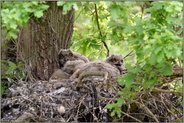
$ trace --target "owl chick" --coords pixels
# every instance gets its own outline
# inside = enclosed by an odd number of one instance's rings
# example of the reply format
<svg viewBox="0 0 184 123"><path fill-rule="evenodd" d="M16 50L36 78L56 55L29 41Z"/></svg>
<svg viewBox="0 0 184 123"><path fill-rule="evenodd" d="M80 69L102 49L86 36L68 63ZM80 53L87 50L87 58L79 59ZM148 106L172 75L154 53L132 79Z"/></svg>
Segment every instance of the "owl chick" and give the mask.
<svg viewBox="0 0 184 123"><path fill-rule="evenodd" d="M104 82L105 82L109 79L113 79L118 77L124 72L122 72L124 68L123 62L123 58L122 55L116 55L112 54L112 55L108 57L105 61L98 61L86 63L82 65L78 66L78 68L70 78L71 79L76 79L77 81L77 88L80 87L82 82L83 78L90 76L103 76L104 78Z"/></svg>
<svg viewBox="0 0 184 123"><path fill-rule="evenodd" d="M69 49L61 49L58 54L59 64L60 69L58 69L51 75L50 80L56 80L69 79L70 77L76 69L78 65L85 64L83 63L89 62L88 58L87 58L84 56L76 52L74 52Z"/></svg>
<svg viewBox="0 0 184 123"><path fill-rule="evenodd" d="M88 58L76 52L74 52L69 49L60 49L59 53L58 54L59 64L60 68L64 67L65 63L68 61L81 60L85 62L83 63L85 63L89 62Z"/></svg>
<svg viewBox="0 0 184 123"><path fill-rule="evenodd" d="M49 81L56 80L69 79L70 77L70 75L62 70L63 69L58 69L54 71L54 72L51 76L49 80Z"/></svg>
<svg viewBox="0 0 184 123"><path fill-rule="evenodd" d="M67 61L62 69L63 71L70 75L71 75L82 65L86 63L82 60L75 60L73 61Z"/></svg>

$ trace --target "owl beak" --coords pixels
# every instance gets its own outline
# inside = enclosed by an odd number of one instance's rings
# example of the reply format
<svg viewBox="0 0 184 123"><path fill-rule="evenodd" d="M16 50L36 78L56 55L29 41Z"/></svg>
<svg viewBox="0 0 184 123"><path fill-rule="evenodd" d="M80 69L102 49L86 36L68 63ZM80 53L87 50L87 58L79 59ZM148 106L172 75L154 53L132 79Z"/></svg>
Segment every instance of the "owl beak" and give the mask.
<svg viewBox="0 0 184 123"><path fill-rule="evenodd" d="M121 66L121 64L122 63L118 62L114 65L119 66Z"/></svg>

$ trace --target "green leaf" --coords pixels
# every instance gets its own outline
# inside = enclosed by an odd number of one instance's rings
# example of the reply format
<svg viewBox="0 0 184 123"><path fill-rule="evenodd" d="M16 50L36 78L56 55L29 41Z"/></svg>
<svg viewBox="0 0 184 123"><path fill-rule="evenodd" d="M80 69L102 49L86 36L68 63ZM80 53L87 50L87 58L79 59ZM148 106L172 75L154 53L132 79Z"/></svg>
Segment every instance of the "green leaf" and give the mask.
<svg viewBox="0 0 184 123"><path fill-rule="evenodd" d="M123 31L128 34L129 32L131 34L134 30L132 26L125 26L124 30Z"/></svg>
<svg viewBox="0 0 184 123"><path fill-rule="evenodd" d="M121 107L124 102L125 102L123 98L119 97L121 98L118 98L118 99L117 103L116 103L118 107Z"/></svg>
<svg viewBox="0 0 184 123"><path fill-rule="evenodd" d="M10 24L10 28L15 29L17 28L17 24L16 23L12 21Z"/></svg>
<svg viewBox="0 0 184 123"><path fill-rule="evenodd" d="M109 12L111 13L111 16L115 21L118 17L116 10L117 9L113 9Z"/></svg>
<svg viewBox="0 0 184 123"><path fill-rule="evenodd" d="M159 68L159 72L163 74L164 75L172 75L173 71L172 73L172 64L171 63L165 64L161 64L161 62L158 66Z"/></svg>
<svg viewBox="0 0 184 123"><path fill-rule="evenodd" d="M39 5L40 10L43 10L41 11L46 10L50 7L47 5Z"/></svg>
<svg viewBox="0 0 184 123"><path fill-rule="evenodd" d="M113 20L116 20L118 17L119 8L114 2L110 7L110 11L111 17Z"/></svg>
<svg viewBox="0 0 184 123"><path fill-rule="evenodd" d="M140 89L138 86L132 85L132 89L135 91L139 91Z"/></svg>
<svg viewBox="0 0 184 123"><path fill-rule="evenodd" d="M157 54L157 60L156 58L157 62L161 62L164 58L164 53L165 52L161 51Z"/></svg>
<svg viewBox="0 0 184 123"><path fill-rule="evenodd" d="M16 21L20 21L19 20L21 16L21 12L19 11L18 11L13 15L12 16Z"/></svg>
<svg viewBox="0 0 184 123"><path fill-rule="evenodd" d="M67 2L58 1L57 4L57 6L62 6Z"/></svg>
<svg viewBox="0 0 184 123"><path fill-rule="evenodd" d="M42 17L43 15L43 11L35 11L34 14L35 17L38 18Z"/></svg>
<svg viewBox="0 0 184 123"><path fill-rule="evenodd" d="M140 60L144 59L144 50L143 52L141 48L137 49L136 50L137 59Z"/></svg>
<svg viewBox="0 0 184 123"><path fill-rule="evenodd" d="M171 50L173 49L173 43L169 43L171 44L167 44L166 49Z"/></svg>
<svg viewBox="0 0 184 123"><path fill-rule="evenodd" d="M175 50L176 54L175 52L176 57L179 57L181 54L182 53L182 49L176 46L175 45Z"/></svg>
<svg viewBox="0 0 184 123"><path fill-rule="evenodd" d="M120 118L121 116L121 109L119 107L117 110L118 117Z"/></svg>
<svg viewBox="0 0 184 123"><path fill-rule="evenodd" d="M149 71L149 75L152 79L153 78L158 75L155 73L157 72L151 71Z"/></svg>
<svg viewBox="0 0 184 123"><path fill-rule="evenodd" d="M114 116L116 111L114 109L111 113L111 116Z"/></svg>
<svg viewBox="0 0 184 123"><path fill-rule="evenodd" d="M112 109L114 106L114 104L107 104L105 107L105 108L110 109Z"/></svg>
<svg viewBox="0 0 184 123"><path fill-rule="evenodd" d="M14 77L13 70L9 69L6 71L6 77L11 78L13 78Z"/></svg>
<svg viewBox="0 0 184 123"><path fill-rule="evenodd" d="M163 47L158 45L156 45L156 49L154 51L155 55L156 54L161 51L162 51Z"/></svg>
<svg viewBox="0 0 184 123"><path fill-rule="evenodd" d="M153 2L151 3L153 6L155 11L156 10L162 9L162 3L160 2Z"/></svg>
<svg viewBox="0 0 184 123"><path fill-rule="evenodd" d="M137 68L134 68L131 72L135 74L137 74L141 72L141 69L139 67L135 67Z"/></svg>
<svg viewBox="0 0 184 123"><path fill-rule="evenodd" d="M146 89L147 89L150 84L150 81L149 80L145 80L142 85L143 85L143 88Z"/></svg>
<svg viewBox="0 0 184 123"><path fill-rule="evenodd" d="M63 8L63 14L67 14L67 13L70 9L71 11L72 5L71 3L68 3L64 5Z"/></svg>
<svg viewBox="0 0 184 123"><path fill-rule="evenodd" d="M17 38L17 34L15 32L11 31L7 33L7 38L10 39L12 38L15 39Z"/></svg>
<svg viewBox="0 0 184 123"><path fill-rule="evenodd" d="M155 65L156 63L156 54L152 54L148 59L150 65Z"/></svg>
<svg viewBox="0 0 184 123"><path fill-rule="evenodd" d="M173 7L171 6L166 6L165 9L167 12L173 12Z"/></svg>
<svg viewBox="0 0 184 123"><path fill-rule="evenodd" d="M128 71L128 72L132 72L134 69L134 67L130 64L126 64L125 67Z"/></svg>
<svg viewBox="0 0 184 123"><path fill-rule="evenodd" d="M120 77L120 81L119 84L121 85L125 84L126 89L127 88L130 88L132 84L132 83L134 80L135 75L133 74L126 74L122 77Z"/></svg>
<svg viewBox="0 0 184 123"><path fill-rule="evenodd" d="M163 74L164 75L172 75L173 72L172 71L171 67L167 66L169 67L165 67Z"/></svg>
<svg viewBox="0 0 184 123"><path fill-rule="evenodd" d="M174 54L173 55L172 51L163 50L165 51L165 54L168 59L172 58Z"/></svg>
<svg viewBox="0 0 184 123"><path fill-rule="evenodd" d="M74 2L73 7L75 10L76 12L78 9L78 7L76 3L75 4Z"/></svg>
<svg viewBox="0 0 184 123"><path fill-rule="evenodd" d="M135 17L134 19L137 25L140 25L142 23L142 19L139 17Z"/></svg>
<svg viewBox="0 0 184 123"><path fill-rule="evenodd" d="M39 2L35 1L30 2L34 5L38 5L38 3Z"/></svg>
<svg viewBox="0 0 184 123"><path fill-rule="evenodd" d="M8 63L11 69L13 69L13 70L17 67L16 64L10 61L8 61Z"/></svg>

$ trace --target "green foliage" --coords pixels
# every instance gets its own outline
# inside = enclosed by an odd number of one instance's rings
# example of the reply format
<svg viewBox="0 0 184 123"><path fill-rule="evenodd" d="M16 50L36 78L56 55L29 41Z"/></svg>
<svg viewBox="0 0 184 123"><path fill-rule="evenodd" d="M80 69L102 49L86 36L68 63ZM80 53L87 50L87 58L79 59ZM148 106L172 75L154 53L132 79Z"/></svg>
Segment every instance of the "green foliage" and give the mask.
<svg viewBox="0 0 184 123"><path fill-rule="evenodd" d="M1 60L1 66L2 70L1 77L2 78L1 81L1 94L3 94L7 92L8 87L8 83L7 79L9 78L11 79L15 79L19 80L24 77L25 77L26 71L25 67L24 69L24 64L20 62L19 61L16 65L15 63L8 60Z"/></svg>
<svg viewBox="0 0 184 123"><path fill-rule="evenodd" d="M0 84L1 90L0 94L6 94L8 89L8 81L3 80L2 79Z"/></svg>
<svg viewBox="0 0 184 123"><path fill-rule="evenodd" d="M74 33L72 38L73 42L72 46L71 47L72 49L82 53L83 54L87 56L92 60L99 59L104 59L106 56L107 51L105 48L103 43L101 42L103 41L107 44L109 49L111 52L112 53L120 53L118 49L123 49L120 47L116 47L119 46L123 46L124 43L126 43L126 42L120 43L115 40L119 40L115 34L112 34L111 36L111 32L112 28L106 25L108 24L111 17L109 5L113 4L113 2L82 2L81 5L81 7L79 7L79 11L77 11L76 16L77 14L76 23L81 23L82 31L81 28L75 28L74 29ZM95 4L96 4L98 16L98 18L95 10ZM98 26L97 19L99 21L99 25L100 29L99 31ZM81 20L82 19L78 18L79 16L83 18L85 18L85 20ZM84 48L85 45L86 46L87 41L88 43L87 47ZM125 46L124 49L126 49ZM79 41L80 39L80 43Z"/></svg>
<svg viewBox="0 0 184 123"><path fill-rule="evenodd" d="M8 60L1 60L1 64L3 69L5 73L2 74L2 78L7 78L16 79L18 80L24 77L25 77L26 70L24 68L24 64L20 62L19 61L16 65L15 63Z"/></svg>
<svg viewBox="0 0 184 123"><path fill-rule="evenodd" d="M111 109L115 109L111 112L111 116L115 116L116 112L117 114L118 115L116 116L121 117L121 108L122 106L125 102L123 98L119 98L117 102L112 104L108 104L107 103L106 108Z"/></svg>
<svg viewBox="0 0 184 123"><path fill-rule="evenodd" d="M78 6L76 2L68 2L58 1L57 4L57 6L62 6L63 7L62 12L64 14L68 14L66 13L72 9L72 7L76 10L78 10Z"/></svg>
<svg viewBox="0 0 184 123"><path fill-rule="evenodd" d="M172 75L172 70L171 68L173 63L171 59L176 60L182 60L182 38L181 34L182 30L182 15L181 17L182 9L182 3L176 2L151 2L151 7L146 9L144 13L136 13L129 21L132 23L124 26L126 27L122 31L126 37L128 43L130 47L135 50L137 65L125 65L129 73L120 78L120 84L124 84L125 88L118 93L126 98L132 99L134 98L134 94L140 90L138 86L133 85L132 82L135 78L136 75L136 84L142 84L143 89L153 89L154 85L162 82L158 76L165 75ZM172 7L172 10L168 9L168 8Z"/></svg>
<svg viewBox="0 0 184 123"><path fill-rule="evenodd" d="M171 87L173 90L180 91L182 92L183 90L183 86L181 86L182 84L182 80L181 79L179 80L174 81L176 82L171 83Z"/></svg>
<svg viewBox="0 0 184 123"><path fill-rule="evenodd" d="M80 28L74 28L73 40L72 49L82 53L89 57L92 60L105 58L106 51L101 41L102 38L107 43L111 53L119 53L125 55L133 50L135 55L126 59L125 62L125 67L129 72L118 80L120 80L119 84L126 86L119 93L123 98L129 100L129 103L135 99L135 93L140 91L140 89L152 90L155 85L162 82L159 76L168 76L172 74L172 69L173 61L181 61L182 59L182 3L174 1L172 2L100 2L96 3L98 10L99 16L98 14L99 23L103 37L99 36L99 30L97 26L95 10L95 2L88 2L82 3L77 12L76 23L82 23ZM112 104L109 104L105 107L113 110L112 111L111 115L114 116L116 112L120 117L121 113L121 106L116 103ZM148 6L145 8L140 8L143 6ZM104 55L100 54L103 52ZM85 19L80 19L80 17Z"/></svg>
<svg viewBox="0 0 184 123"><path fill-rule="evenodd" d="M43 16L43 11L49 8L49 6L44 4L44 2L38 2L34 1L32 2L3 2L2 5L2 9L1 13L2 17L2 25L3 33L8 39L12 38L16 39L17 38L17 34L19 31L19 26L26 26L28 21L32 14L34 17L39 18Z"/></svg>
<svg viewBox="0 0 184 123"><path fill-rule="evenodd" d="M82 30L79 28L74 28L74 34L72 38L73 42L71 48L87 56L92 60L97 59L104 59L106 56L106 50L103 45L102 41L103 41L107 42L108 38L107 40L106 34L107 34L109 30L107 29L105 24L108 22L108 18L109 14L105 9L107 8L106 4L103 3L105 2L82 2L78 12L77 11L77 15L82 15L83 18L87 18L86 19L82 24L82 28L84 28L84 30ZM97 5L98 15L99 19L98 19L101 31L102 36L101 37L100 32L98 29L97 21L97 17L95 9L95 4ZM77 23L79 22L77 21L76 21ZM79 41L80 39L80 43ZM80 20L79 21L80 23Z"/></svg>

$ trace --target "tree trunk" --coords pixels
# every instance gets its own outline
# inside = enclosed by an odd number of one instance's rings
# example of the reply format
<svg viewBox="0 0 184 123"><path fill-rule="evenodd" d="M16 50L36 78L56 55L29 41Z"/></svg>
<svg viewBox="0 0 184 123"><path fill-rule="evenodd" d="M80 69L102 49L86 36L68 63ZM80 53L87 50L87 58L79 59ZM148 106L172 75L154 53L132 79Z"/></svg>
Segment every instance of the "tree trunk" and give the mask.
<svg viewBox="0 0 184 123"><path fill-rule="evenodd" d="M51 1L46 3L50 6L48 10L45 11L43 17L39 19L31 18L29 22L27 27L21 29L21 30L18 37L17 44L17 59L20 59L24 61L27 69L31 72L31 76L32 75L38 79L44 80L48 80L51 75L55 69L59 67L58 64L58 60L57 56L59 49L64 48L69 48L71 43L71 39L73 32L74 15L74 11L73 9L71 10L65 15L62 14L62 7L58 7L56 3Z"/></svg>

